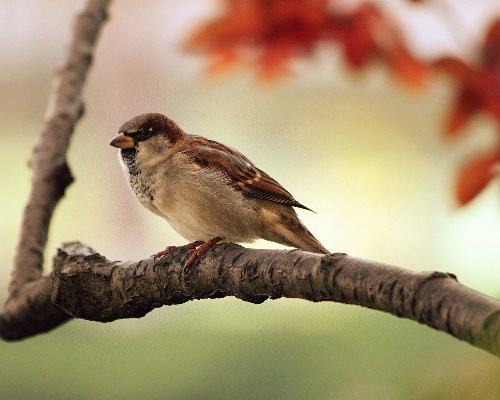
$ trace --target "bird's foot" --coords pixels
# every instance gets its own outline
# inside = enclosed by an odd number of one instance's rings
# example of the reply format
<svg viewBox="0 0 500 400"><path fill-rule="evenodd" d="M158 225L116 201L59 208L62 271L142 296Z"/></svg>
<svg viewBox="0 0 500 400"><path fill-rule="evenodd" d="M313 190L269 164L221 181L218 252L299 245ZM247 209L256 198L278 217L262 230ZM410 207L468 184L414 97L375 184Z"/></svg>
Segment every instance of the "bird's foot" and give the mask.
<svg viewBox="0 0 500 400"><path fill-rule="evenodd" d="M208 240L205 242L193 242L198 244L190 249L188 253L188 258L185 264L183 269L186 270L193 264L197 257L199 257L212 248L219 242L225 238L219 236Z"/></svg>
<svg viewBox="0 0 500 400"><path fill-rule="evenodd" d="M163 250L155 254L154 257L155 260L160 258L167 254L180 248L195 249L205 243L206 242L200 241L196 241L182 246L169 246L167 247Z"/></svg>

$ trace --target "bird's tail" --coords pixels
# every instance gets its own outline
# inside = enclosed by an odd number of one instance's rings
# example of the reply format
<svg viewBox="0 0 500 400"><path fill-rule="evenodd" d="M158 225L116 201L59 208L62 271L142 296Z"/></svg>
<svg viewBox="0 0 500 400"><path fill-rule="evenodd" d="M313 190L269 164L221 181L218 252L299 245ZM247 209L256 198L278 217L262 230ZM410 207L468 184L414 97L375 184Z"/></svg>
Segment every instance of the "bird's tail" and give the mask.
<svg viewBox="0 0 500 400"><path fill-rule="evenodd" d="M279 216L273 213L273 217L277 219L276 223L272 224L273 229L264 233L263 238L272 241L288 246L295 247L306 251L323 254L331 254L313 235L304 225L300 220L294 210L290 207L285 210L282 209ZM266 216L266 220L270 217Z"/></svg>

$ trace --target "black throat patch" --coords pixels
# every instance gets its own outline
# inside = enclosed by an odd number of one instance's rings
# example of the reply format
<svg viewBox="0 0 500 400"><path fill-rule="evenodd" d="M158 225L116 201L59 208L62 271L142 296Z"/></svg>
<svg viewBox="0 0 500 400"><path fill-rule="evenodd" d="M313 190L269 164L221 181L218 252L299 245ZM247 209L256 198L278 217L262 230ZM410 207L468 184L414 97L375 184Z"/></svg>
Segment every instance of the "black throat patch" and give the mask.
<svg viewBox="0 0 500 400"><path fill-rule="evenodd" d="M133 176L137 176L139 173L136 157L137 153L137 149L134 147L130 147L132 148L126 148L121 150L121 156L124 162L128 169L130 175Z"/></svg>

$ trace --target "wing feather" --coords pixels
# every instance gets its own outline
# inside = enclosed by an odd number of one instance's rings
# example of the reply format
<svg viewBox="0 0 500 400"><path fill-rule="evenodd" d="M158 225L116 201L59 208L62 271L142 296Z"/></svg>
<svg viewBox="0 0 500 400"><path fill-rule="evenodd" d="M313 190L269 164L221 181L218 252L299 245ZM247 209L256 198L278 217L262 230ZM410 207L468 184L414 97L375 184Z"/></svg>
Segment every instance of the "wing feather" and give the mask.
<svg viewBox="0 0 500 400"><path fill-rule="evenodd" d="M184 154L188 155L202 168L210 168L225 174L236 189L240 190L246 195L286 205L311 210L297 201L296 201L291 194L265 172L257 168L251 161L238 151L230 147L208 139L197 136L193 136L190 141L188 149L183 151Z"/></svg>

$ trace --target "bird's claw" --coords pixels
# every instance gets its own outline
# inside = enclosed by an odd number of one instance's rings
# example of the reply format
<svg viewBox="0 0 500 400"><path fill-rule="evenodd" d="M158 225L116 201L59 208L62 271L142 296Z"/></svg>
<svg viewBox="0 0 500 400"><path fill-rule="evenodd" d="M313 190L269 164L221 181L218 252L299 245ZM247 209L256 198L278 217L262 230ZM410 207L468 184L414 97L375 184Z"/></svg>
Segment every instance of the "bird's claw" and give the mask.
<svg viewBox="0 0 500 400"><path fill-rule="evenodd" d="M176 250L180 248L194 249L204 243L203 241L197 241L181 246L169 246L167 247L163 250L159 252L154 255L154 259L156 260L171 252Z"/></svg>
<svg viewBox="0 0 500 400"><path fill-rule="evenodd" d="M188 257L183 267L183 271L187 269L193 264L197 257L199 257L216 245L219 242L225 238L222 237L215 237L206 241L197 241L181 246L169 246L154 255L154 260L156 260L171 252L176 250L180 248L185 248L189 249L187 256Z"/></svg>
<svg viewBox="0 0 500 400"><path fill-rule="evenodd" d="M215 237L205 242L197 242L199 244L189 250L188 254L188 258L183 268L184 271L189 268L193 264L196 259L215 246L219 242L225 238L221 237Z"/></svg>

